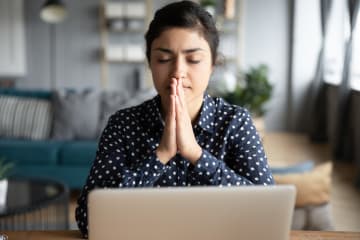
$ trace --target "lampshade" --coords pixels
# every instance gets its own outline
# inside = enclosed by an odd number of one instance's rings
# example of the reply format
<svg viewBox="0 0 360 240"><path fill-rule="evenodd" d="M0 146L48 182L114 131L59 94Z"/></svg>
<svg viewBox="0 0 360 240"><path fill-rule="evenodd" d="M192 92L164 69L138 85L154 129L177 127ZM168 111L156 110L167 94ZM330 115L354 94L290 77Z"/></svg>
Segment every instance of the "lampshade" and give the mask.
<svg viewBox="0 0 360 240"><path fill-rule="evenodd" d="M62 22L65 18L67 14L65 6L61 0L47 0L43 6L40 13L40 16L43 21L50 23L57 23Z"/></svg>

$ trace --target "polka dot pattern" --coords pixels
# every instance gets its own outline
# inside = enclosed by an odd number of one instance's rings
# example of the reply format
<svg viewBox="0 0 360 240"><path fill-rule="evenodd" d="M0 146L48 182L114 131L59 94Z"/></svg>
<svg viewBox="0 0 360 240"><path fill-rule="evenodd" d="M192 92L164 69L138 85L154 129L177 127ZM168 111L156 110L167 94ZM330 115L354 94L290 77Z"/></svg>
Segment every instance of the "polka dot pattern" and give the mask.
<svg viewBox="0 0 360 240"><path fill-rule="evenodd" d="M247 110L238 106L230 105L220 98L213 98L205 94L198 122L193 128L196 139L203 150L202 154L195 166L178 154L165 165L160 162L155 153L160 141L164 127L160 112L161 100L159 95L138 106L121 110L111 116L99 142L96 158L91 168L86 183L78 200L78 206L76 210L76 219L80 230L87 238L87 198L89 191L95 188L159 187L166 186L190 186L205 185L234 186L258 184L265 185L274 184L261 141Z"/></svg>

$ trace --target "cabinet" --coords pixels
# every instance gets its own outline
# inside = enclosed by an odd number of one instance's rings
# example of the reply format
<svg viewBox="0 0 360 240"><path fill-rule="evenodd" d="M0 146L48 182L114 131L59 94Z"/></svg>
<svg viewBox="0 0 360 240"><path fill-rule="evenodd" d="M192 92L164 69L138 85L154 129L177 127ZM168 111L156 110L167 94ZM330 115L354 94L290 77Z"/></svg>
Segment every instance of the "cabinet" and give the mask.
<svg viewBox="0 0 360 240"><path fill-rule="evenodd" d="M23 0L1 0L0 3L0 71L0 77L18 77L26 75L26 66L25 43L24 29L23 6Z"/></svg>
<svg viewBox="0 0 360 240"><path fill-rule="evenodd" d="M105 0L101 0L100 13L101 58L101 80L103 88L123 88L129 90L135 91L145 87L148 83L148 77L147 62L145 56L145 46L144 35L151 17L152 17L152 4L151 0L139 0L131 1L119 0L115 1Z"/></svg>

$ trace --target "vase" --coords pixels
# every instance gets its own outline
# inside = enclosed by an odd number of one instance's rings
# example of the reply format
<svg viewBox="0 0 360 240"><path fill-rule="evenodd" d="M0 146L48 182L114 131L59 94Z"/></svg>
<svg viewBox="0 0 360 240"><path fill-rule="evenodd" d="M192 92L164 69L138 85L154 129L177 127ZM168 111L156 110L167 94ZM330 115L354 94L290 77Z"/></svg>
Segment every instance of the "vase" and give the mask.
<svg viewBox="0 0 360 240"><path fill-rule="evenodd" d="M8 185L8 181L7 179L3 179L1 180L0 181L0 207L5 205L6 203L7 195Z"/></svg>

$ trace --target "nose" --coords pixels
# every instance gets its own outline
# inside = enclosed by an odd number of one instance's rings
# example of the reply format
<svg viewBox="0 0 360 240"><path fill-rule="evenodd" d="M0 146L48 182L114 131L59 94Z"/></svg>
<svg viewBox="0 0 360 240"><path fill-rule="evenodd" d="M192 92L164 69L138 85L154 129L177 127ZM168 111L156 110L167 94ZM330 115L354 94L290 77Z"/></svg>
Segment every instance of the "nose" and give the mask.
<svg viewBox="0 0 360 240"><path fill-rule="evenodd" d="M177 79L184 78L186 75L187 68L186 63L181 57L177 57L176 60L177 61L174 61L173 69L172 73L172 77L177 78Z"/></svg>

